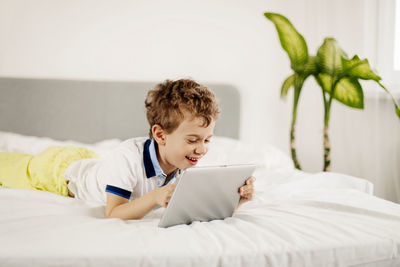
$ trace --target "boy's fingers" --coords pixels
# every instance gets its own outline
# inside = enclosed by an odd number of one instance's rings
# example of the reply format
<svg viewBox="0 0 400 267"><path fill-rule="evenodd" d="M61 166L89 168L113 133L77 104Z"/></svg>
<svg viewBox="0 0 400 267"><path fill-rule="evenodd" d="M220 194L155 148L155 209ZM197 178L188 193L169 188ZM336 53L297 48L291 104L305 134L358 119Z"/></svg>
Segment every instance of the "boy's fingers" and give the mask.
<svg viewBox="0 0 400 267"><path fill-rule="evenodd" d="M246 192L250 191L253 191L254 190L254 186L251 184L250 185L246 185L241 187L243 190L244 191L248 191Z"/></svg>
<svg viewBox="0 0 400 267"><path fill-rule="evenodd" d="M244 194L247 192L246 186L245 188L244 185L241 189L241 193Z"/></svg>
<svg viewBox="0 0 400 267"><path fill-rule="evenodd" d="M246 196L250 194L253 194L254 192L254 187L251 183L250 185L245 185L239 188L239 192L241 196Z"/></svg>
<svg viewBox="0 0 400 267"><path fill-rule="evenodd" d="M251 178L250 176L250 178L246 180L246 185L249 185L254 183L255 179L256 178L252 176Z"/></svg>
<svg viewBox="0 0 400 267"><path fill-rule="evenodd" d="M175 184L170 184L172 185L169 185L168 191L171 193L173 192L176 186Z"/></svg>
<svg viewBox="0 0 400 267"><path fill-rule="evenodd" d="M248 193L244 196L248 199L253 199L251 198L255 195L254 194L250 192L251 193Z"/></svg>
<svg viewBox="0 0 400 267"><path fill-rule="evenodd" d="M252 198L250 197L254 195L254 191L253 187L243 188L245 187L241 188L240 195L246 198Z"/></svg>

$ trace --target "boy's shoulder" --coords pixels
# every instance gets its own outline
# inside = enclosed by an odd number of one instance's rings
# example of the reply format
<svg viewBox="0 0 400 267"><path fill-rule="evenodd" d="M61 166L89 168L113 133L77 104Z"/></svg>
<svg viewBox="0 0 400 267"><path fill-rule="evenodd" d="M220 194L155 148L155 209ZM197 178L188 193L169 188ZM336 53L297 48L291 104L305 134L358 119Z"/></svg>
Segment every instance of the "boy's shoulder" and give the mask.
<svg viewBox="0 0 400 267"><path fill-rule="evenodd" d="M134 138L131 138L121 142L118 146L108 153L104 159L105 161L110 163L115 164L122 166L130 166L130 168L135 168L142 165L143 157L144 145L147 139L149 138L145 137L138 137Z"/></svg>
<svg viewBox="0 0 400 267"><path fill-rule="evenodd" d="M145 142L150 138L147 137L138 137L134 138L131 138L121 142L116 148L114 151L115 152L128 152L138 154L142 154Z"/></svg>
<svg viewBox="0 0 400 267"><path fill-rule="evenodd" d="M121 144L119 146L127 147L132 146L143 147L145 142L150 138L146 137L134 137L136 138L131 138L121 142Z"/></svg>

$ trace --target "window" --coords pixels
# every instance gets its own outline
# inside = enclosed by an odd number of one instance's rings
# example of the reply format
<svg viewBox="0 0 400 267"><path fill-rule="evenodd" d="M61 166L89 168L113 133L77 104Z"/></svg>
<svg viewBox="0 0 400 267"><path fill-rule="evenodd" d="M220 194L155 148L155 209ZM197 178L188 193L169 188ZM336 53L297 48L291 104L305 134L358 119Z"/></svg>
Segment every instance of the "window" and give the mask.
<svg viewBox="0 0 400 267"><path fill-rule="evenodd" d="M386 0L384 1L378 1L378 23L377 64L380 76L382 76L385 85L393 92L400 93L400 0Z"/></svg>
<svg viewBox="0 0 400 267"><path fill-rule="evenodd" d="M395 22L394 41L395 45L394 46L394 69L396 72L400 71L400 0L396 0L395 6L396 4L395 11Z"/></svg>

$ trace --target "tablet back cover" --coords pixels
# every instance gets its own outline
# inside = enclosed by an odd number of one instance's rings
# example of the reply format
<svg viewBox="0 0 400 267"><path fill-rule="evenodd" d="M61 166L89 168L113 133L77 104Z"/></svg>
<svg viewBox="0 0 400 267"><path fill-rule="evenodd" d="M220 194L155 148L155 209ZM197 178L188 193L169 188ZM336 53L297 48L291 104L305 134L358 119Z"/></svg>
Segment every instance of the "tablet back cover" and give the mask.
<svg viewBox="0 0 400 267"><path fill-rule="evenodd" d="M179 224L188 224L194 221L209 221L217 219L223 219L232 215L239 201L240 197L238 190L252 174L255 169L255 165L245 164L241 165L208 166L187 169L180 179L177 185L169 203L159 223L159 227L167 227Z"/></svg>

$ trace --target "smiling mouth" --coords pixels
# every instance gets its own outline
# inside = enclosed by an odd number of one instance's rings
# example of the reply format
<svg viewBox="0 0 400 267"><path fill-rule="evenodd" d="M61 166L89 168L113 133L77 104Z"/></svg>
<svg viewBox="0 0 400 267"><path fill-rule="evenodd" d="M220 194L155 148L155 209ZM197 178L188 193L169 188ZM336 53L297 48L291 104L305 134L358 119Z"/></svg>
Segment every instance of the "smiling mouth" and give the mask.
<svg viewBox="0 0 400 267"><path fill-rule="evenodd" d="M194 165L198 162L199 158L194 158L186 156L186 160L187 158L189 162L191 165Z"/></svg>

